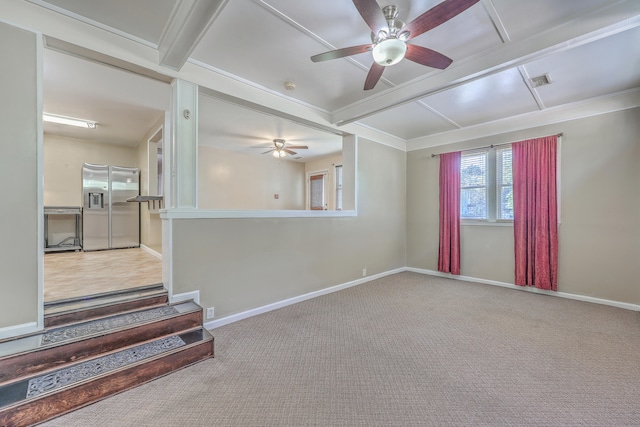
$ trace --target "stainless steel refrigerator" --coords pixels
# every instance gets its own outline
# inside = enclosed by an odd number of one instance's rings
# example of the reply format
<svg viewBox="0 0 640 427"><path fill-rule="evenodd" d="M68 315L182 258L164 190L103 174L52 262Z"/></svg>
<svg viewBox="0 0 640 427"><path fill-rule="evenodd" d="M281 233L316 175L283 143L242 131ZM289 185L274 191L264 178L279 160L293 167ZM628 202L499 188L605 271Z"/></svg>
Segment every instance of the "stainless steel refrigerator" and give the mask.
<svg viewBox="0 0 640 427"><path fill-rule="evenodd" d="M128 198L139 196L139 168L133 168L103 165L99 165L84 163L82 170L83 214L83 237L82 245L84 251L136 247L140 247L140 207L139 203L126 202Z"/></svg>

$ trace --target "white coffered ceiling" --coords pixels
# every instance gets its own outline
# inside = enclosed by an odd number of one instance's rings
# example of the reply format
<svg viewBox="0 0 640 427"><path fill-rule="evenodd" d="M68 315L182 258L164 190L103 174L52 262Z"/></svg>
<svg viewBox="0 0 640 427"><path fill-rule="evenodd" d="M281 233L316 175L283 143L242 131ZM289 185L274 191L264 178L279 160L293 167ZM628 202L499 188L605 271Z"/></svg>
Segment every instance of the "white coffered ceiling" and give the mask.
<svg viewBox="0 0 640 427"><path fill-rule="evenodd" d="M375 90L363 91L363 84L372 61L370 53L318 63L310 62L310 56L337 48L370 43L370 31L351 1L249 0L216 1L185 0L31 0L35 4L66 15L159 50L160 65L180 69L177 51L190 53L188 61L241 82L327 113L333 126L355 122L410 143L444 133L460 131L514 117L528 117L552 109L614 95L637 92L640 85L640 2L636 0L483 0L447 22L412 40L415 44L433 49L454 59L447 70L436 70L405 60L386 69ZM70 74L51 75L49 66L45 70L45 107L59 110L49 112L69 115L76 111L91 111L96 121L110 121L109 112L126 110L142 124L150 122L143 110L152 115L165 108L169 91L147 102L140 99L144 86L132 80L134 99L119 96L115 86L124 84L108 73L95 73L105 90L88 93L76 94L65 80ZM229 116L236 108L229 108L224 120L209 120L204 131L208 135L231 135L224 141L229 145L255 145L255 139L242 141L241 134L264 139L287 136L274 134L277 120ZM378 5L397 4L400 18L408 22L442 0L379 0ZM534 89L528 78L548 74L552 84ZM320 137L316 129L297 129L297 139ZM48 53L44 65L73 61ZM119 103L118 107L88 110L99 103ZM296 88L292 92L284 89L285 82L295 82ZM229 123L242 124L247 131L229 128ZM198 19L188 17L188 10L198 10ZM91 86L89 76L73 76Z"/></svg>

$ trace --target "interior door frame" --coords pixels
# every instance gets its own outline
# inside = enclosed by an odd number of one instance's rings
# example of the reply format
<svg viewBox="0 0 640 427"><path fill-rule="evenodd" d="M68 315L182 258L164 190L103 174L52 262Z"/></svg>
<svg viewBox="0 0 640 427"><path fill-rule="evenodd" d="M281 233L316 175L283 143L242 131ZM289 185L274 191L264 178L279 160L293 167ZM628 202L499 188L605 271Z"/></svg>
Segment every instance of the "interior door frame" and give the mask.
<svg viewBox="0 0 640 427"><path fill-rule="evenodd" d="M311 205L311 181L312 177L322 175L323 183L323 209L316 209L314 210L325 211L329 210L327 192L327 187L329 172L327 169L323 169L306 173L306 180L305 178L306 189L305 204L306 210L312 210Z"/></svg>

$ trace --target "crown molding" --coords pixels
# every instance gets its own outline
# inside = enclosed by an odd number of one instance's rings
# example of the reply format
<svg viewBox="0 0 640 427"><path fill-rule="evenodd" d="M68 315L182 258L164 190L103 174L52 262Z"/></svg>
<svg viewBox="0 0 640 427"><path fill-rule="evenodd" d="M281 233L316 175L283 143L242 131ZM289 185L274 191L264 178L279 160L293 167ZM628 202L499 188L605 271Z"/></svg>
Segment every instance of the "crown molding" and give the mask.
<svg viewBox="0 0 640 427"><path fill-rule="evenodd" d="M414 139L407 141L407 151L411 151L445 145L468 140L523 130L535 127L584 118L637 107L640 107L640 88L637 88L608 95L537 111L451 131Z"/></svg>

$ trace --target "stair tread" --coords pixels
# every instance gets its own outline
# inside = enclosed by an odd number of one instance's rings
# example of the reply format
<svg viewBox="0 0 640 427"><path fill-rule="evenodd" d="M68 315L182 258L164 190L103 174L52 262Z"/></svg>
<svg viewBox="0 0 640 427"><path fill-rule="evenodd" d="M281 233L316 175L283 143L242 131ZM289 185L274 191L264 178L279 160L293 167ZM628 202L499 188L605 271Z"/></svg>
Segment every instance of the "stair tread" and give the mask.
<svg viewBox="0 0 640 427"><path fill-rule="evenodd" d="M200 306L191 301L187 301L178 304L147 308L77 323L49 329L40 333L17 339L0 343L0 358L53 347L90 338L107 334L119 330L150 322L173 317L186 313L201 310Z"/></svg>
<svg viewBox="0 0 640 427"><path fill-rule="evenodd" d="M106 293L93 295L65 300L61 300L45 303L45 317L74 311L85 310L123 302L166 294L168 293L162 284L153 285Z"/></svg>
<svg viewBox="0 0 640 427"><path fill-rule="evenodd" d="M197 344L213 340L212 336L204 329L198 329L153 340L102 356L88 360L84 360L43 374L37 374L0 387L0 411L7 407L12 406L66 389L91 380L114 373L137 364L141 364L158 357L183 350Z"/></svg>

